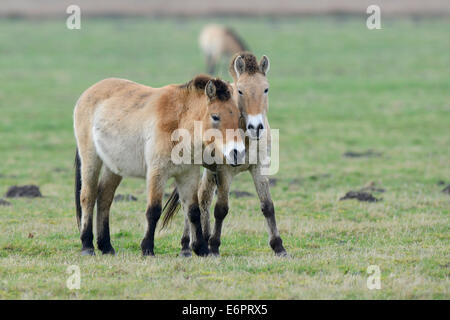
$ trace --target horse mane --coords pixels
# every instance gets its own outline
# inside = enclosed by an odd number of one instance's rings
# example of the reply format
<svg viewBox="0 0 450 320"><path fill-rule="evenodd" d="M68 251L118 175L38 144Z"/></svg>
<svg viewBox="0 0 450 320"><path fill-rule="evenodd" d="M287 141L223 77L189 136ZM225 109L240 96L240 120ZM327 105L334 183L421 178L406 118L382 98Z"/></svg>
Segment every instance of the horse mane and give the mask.
<svg viewBox="0 0 450 320"><path fill-rule="evenodd" d="M244 72L246 72L250 75L254 74L259 73L263 74L259 66L257 59L253 53L246 51L242 51L244 52L239 52L234 55L231 60L229 67L229 73L235 78L234 76L236 72L235 71L234 66L236 58L239 56L244 60L245 66Z"/></svg>
<svg viewBox="0 0 450 320"><path fill-rule="evenodd" d="M179 86L180 88L185 89L192 92L193 91L200 93L204 93L206 86L209 81L212 81L216 88L216 96L218 100L223 101L228 101L231 97L231 93L228 84L222 80L218 78L214 78L208 75L204 74L200 74L195 77L191 80L186 83Z"/></svg>
<svg viewBox="0 0 450 320"><path fill-rule="evenodd" d="M240 47L240 51L248 51L248 47L244 41L242 39L232 28L227 27L226 26L225 31L232 39L234 39L239 46Z"/></svg>

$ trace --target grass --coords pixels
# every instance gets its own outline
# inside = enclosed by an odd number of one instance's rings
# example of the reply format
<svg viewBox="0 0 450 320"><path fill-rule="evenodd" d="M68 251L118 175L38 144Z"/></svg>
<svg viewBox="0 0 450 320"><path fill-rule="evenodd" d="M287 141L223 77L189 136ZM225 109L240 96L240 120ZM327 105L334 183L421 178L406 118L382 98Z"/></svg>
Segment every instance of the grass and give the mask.
<svg viewBox="0 0 450 320"><path fill-rule="evenodd" d="M205 20L137 19L84 19L80 31L66 30L64 21L0 20L0 195L4 194L11 185L38 184L44 196L40 199L7 199L13 205L0 208L0 299L93 299L97 298L172 299L260 299L449 299L450 196L441 192L440 179L450 183L450 44L448 40L449 20L384 20L382 30L368 31L362 18L329 18L220 20L235 27L258 56L266 54L271 58L269 116L271 127L280 129L280 169L272 193L281 234L291 259L275 258L267 243L267 234L257 198L249 174L238 175L231 189L253 192L252 198L231 198L229 215L225 221L220 258L178 258L183 221L180 214L168 230L156 234L156 258L141 258L139 244L144 232L145 184L143 180L125 179L117 192L135 194L139 201L113 204L111 222L112 242L118 254L114 256L81 257L73 200L73 163L75 144L72 127L72 113L75 102L83 90L102 78L116 76L156 86L172 83L183 83L205 68L195 40ZM361 188L371 181L387 190L376 194L382 201L374 203L338 200L348 191ZM69 290L66 286L68 265L78 265L81 270L81 289ZM368 265L378 265L381 270L381 290L367 290ZM382 153L380 157L346 158L341 155L347 151L362 152L369 149ZM224 62L221 74L229 80Z"/></svg>

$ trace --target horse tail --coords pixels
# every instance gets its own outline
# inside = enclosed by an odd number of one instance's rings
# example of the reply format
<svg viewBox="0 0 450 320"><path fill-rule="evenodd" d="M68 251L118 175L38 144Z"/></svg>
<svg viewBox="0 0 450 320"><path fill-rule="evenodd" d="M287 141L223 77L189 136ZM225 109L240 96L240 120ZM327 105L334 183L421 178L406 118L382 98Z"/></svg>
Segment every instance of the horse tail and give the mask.
<svg viewBox="0 0 450 320"><path fill-rule="evenodd" d="M162 211L164 215L163 218L163 222L161 228L161 230L167 227L169 223L176 214L180 208L179 195L177 188L175 188L167 201L164 206L164 207Z"/></svg>
<svg viewBox="0 0 450 320"><path fill-rule="evenodd" d="M82 213L81 206L81 202L80 197L82 180L81 182L81 163L79 155L78 148L76 149L75 162L75 196L76 212L77 224L80 231L81 229L81 217Z"/></svg>

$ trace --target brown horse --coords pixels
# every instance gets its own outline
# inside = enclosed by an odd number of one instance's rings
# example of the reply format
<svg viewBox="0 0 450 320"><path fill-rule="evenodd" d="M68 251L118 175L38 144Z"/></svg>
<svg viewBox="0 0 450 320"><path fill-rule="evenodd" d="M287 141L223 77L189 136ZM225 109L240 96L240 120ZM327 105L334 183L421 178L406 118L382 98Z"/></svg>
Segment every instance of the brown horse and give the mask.
<svg viewBox="0 0 450 320"><path fill-rule="evenodd" d="M238 52L248 50L245 44L235 31L228 27L223 26L221 25L211 24L205 26L202 30L199 37L199 45L205 57L207 69L207 73L214 74L217 65L222 57L230 57Z"/></svg>
<svg viewBox="0 0 450 320"><path fill-rule="evenodd" d="M277 256L286 256L287 252L284 248L277 227L273 202L270 193L268 177L262 174L262 163L251 164L248 160L249 152L249 139L260 140L265 139L270 153L270 129L267 117L269 84L267 78L267 73L270 66L269 59L264 55L258 64L255 56L248 52L242 52L235 55L231 61L229 71L234 80L233 87L233 98L237 103L242 116L240 124L242 130L246 130L247 135L246 146L246 163L238 166L228 165L219 165L214 168L205 169L199 189L199 199L204 236L209 242L209 250L212 255L219 255L221 232L223 221L229 211L228 200L230 185L234 176L248 170L252 176L260 202L262 212L266 220L269 232L269 244ZM178 196L175 189L165 208L164 226L172 217L176 213ZM190 256L189 238L190 226L186 223L181 243L182 245L181 256ZM217 199L214 211L215 222L212 236L210 232L209 211L217 186Z"/></svg>
<svg viewBox="0 0 450 320"><path fill-rule="evenodd" d="M161 213L161 205L164 187L169 177L174 177L187 220L193 233L193 250L198 255L208 255L208 247L202 232L197 192L201 164L174 164L172 160L172 152L175 146L172 135L176 130L181 129L194 136L194 122L200 123L203 131L214 128L223 133L227 129L237 130L240 114L235 102L231 97L232 88L225 82L201 74L184 85L170 85L160 88L153 88L124 79L106 79L95 84L83 93L76 104L74 112L74 127L77 144L76 169L76 197L78 225L80 229L83 255L94 255L92 224L94 206L97 201L97 244L102 253L115 253L110 241L109 222L109 213L114 194L123 176L132 176L146 178L147 186L147 230L141 245L143 255L154 255L154 232ZM232 145L237 149L229 149L230 143L226 144L219 140L194 142L189 146L204 149L213 145L231 163L238 160L235 155L243 155L244 144L238 135ZM103 171L99 180L100 171L103 166Z"/></svg>

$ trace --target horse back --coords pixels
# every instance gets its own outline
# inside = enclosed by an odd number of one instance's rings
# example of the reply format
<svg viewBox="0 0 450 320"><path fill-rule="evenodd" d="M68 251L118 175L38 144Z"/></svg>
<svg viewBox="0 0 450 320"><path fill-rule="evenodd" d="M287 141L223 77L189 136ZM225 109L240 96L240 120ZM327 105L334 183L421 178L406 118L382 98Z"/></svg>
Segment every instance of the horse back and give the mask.
<svg viewBox="0 0 450 320"><path fill-rule="evenodd" d="M74 115L75 133L78 145L92 145L102 160L114 173L122 175L142 176L145 172L145 163L148 156L145 148L150 144L152 148L152 153L161 154L169 154L170 136L162 130L176 127L176 114L169 112L170 106L176 99L176 86L171 85L160 88L154 88L123 79L110 78L100 81L89 88L82 94L76 105Z"/></svg>

